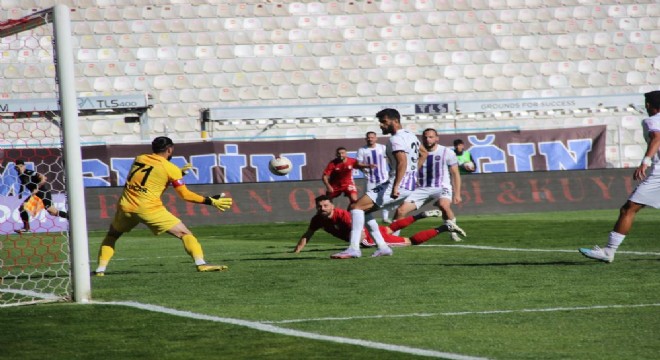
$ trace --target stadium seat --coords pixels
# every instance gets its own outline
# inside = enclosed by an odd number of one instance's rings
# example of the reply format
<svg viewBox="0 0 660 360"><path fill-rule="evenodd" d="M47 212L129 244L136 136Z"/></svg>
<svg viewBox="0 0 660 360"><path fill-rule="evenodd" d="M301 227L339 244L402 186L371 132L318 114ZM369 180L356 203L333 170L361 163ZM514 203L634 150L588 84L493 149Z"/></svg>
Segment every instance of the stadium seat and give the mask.
<svg viewBox="0 0 660 360"><path fill-rule="evenodd" d="M138 91L146 91L151 89L151 84L150 84L148 79L144 76L138 76L134 78L133 83L133 87Z"/></svg>
<svg viewBox="0 0 660 360"><path fill-rule="evenodd" d="M531 89L531 78L518 75L520 76L517 76L513 77L511 85L513 90L526 90Z"/></svg>
<svg viewBox="0 0 660 360"><path fill-rule="evenodd" d="M119 66L119 64L114 62L109 62L111 63L106 63L102 73L106 76L120 76L125 75L123 71L123 67Z"/></svg>
<svg viewBox="0 0 660 360"><path fill-rule="evenodd" d="M85 64L83 74L88 77L97 77L102 76L104 75L103 70L101 66L97 66L97 64L93 63L87 63L89 64Z"/></svg>
<svg viewBox="0 0 660 360"><path fill-rule="evenodd" d="M172 80L170 76L164 75L158 75L153 78L153 85L154 89L161 90L167 90L172 88Z"/></svg>
<svg viewBox="0 0 660 360"><path fill-rule="evenodd" d="M115 77L113 81L113 85L112 87L114 90L119 92L130 91L134 90L133 83L129 77L123 76L119 76L121 77Z"/></svg>

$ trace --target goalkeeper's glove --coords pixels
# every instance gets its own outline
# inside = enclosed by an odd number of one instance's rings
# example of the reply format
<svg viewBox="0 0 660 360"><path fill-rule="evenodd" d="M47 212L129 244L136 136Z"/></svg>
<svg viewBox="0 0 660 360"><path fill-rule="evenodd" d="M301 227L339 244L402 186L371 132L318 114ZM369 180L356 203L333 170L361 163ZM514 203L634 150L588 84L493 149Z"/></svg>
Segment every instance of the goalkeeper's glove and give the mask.
<svg viewBox="0 0 660 360"><path fill-rule="evenodd" d="M231 207L233 203L233 199L231 198L224 198L224 192L223 194L205 198L205 204L214 206L215 207L221 211L225 211Z"/></svg>
<svg viewBox="0 0 660 360"><path fill-rule="evenodd" d="M185 175L192 169L193 165L191 163L187 163L180 169L183 175Z"/></svg>

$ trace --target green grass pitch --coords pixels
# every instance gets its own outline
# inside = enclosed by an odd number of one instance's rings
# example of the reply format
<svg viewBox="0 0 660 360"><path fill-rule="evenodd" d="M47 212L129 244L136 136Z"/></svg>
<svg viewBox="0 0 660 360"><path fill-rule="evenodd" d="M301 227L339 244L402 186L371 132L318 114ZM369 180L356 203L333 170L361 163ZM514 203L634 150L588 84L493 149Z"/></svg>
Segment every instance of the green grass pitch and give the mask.
<svg viewBox="0 0 660 360"><path fill-rule="evenodd" d="M154 237L143 226L122 238L105 277L92 279L93 305L53 304L0 308L0 359L406 359L425 357L511 359L657 359L660 349L660 212L643 209L612 264L599 263L582 257L576 248L604 244L618 212L602 211L465 216L458 214L459 224L469 233L465 242L453 243L445 233L428 242L428 246L396 248L393 257L368 258L373 250L363 250L363 259L329 260L330 255L345 248L346 244L319 231L301 254L290 252L308 224L223 225L221 213L216 227L191 227L203 246L208 262L227 264L230 270L220 273L197 273L179 241L166 235ZM92 270L103 232L90 233L90 253ZM406 236L439 223L439 219L425 219L404 230ZM167 313L111 303L129 302Z"/></svg>

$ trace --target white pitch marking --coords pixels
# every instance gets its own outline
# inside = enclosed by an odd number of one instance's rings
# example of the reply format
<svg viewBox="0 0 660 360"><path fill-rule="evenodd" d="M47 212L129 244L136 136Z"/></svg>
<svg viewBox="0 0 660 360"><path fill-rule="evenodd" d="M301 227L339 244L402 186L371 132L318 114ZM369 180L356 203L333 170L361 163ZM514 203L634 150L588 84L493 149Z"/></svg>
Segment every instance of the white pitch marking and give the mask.
<svg viewBox="0 0 660 360"><path fill-rule="evenodd" d="M94 304L127 306L139 309L188 318L211 321L235 325L242 326L254 329L278 334L331 342L354 345L377 349L399 352L416 355L448 359L465 360L484 360L487 358L476 357L416 348L357 339L325 335L314 333L284 328L259 322L237 319L220 317L167 308L160 306L128 301L130 302L93 302Z"/></svg>
<svg viewBox="0 0 660 360"><path fill-rule="evenodd" d="M652 304L613 305L598 305L586 307L568 307L546 308L533 309L503 310L477 311L452 312L438 313L414 313L408 314L386 315L361 316L349 317L332 317L320 318L294 319L274 321L260 321L264 324L278 324L323 321L340 321L366 319L396 318L415 317L453 316L470 315L506 314L515 313L551 312L566 311L592 310L605 309L615 309L628 308L649 307L660 306L660 303L654 303Z"/></svg>
<svg viewBox="0 0 660 360"><path fill-rule="evenodd" d="M0 308L5 307L17 306L33 304L63 300L63 297L50 293L41 293L29 290L25 290L5 288L6 289L0 289L0 293L8 293L17 294L23 296L41 299L42 300L34 300L8 304L0 304Z"/></svg>
<svg viewBox="0 0 660 360"><path fill-rule="evenodd" d="M483 250L497 250L502 251L525 252L548 252L571 253L577 253L577 248L576 250L554 249L541 249L519 248L508 248L488 246L470 245L452 245L430 244L418 245L421 247L450 247L463 248ZM660 255L660 253L656 252L648 252L626 251L617 251L617 255L618 254L645 255L654 256Z"/></svg>

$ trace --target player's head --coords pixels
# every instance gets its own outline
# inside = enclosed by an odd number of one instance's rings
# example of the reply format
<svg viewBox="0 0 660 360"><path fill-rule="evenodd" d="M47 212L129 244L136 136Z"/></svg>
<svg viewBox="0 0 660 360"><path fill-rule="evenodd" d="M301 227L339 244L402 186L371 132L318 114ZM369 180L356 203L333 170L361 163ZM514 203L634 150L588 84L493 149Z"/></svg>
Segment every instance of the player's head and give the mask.
<svg viewBox="0 0 660 360"><path fill-rule="evenodd" d="M660 90L656 90L651 92L645 93L645 103L647 112L649 116L652 116L660 112Z"/></svg>
<svg viewBox="0 0 660 360"><path fill-rule="evenodd" d="M173 141L168 137L162 136L155 138L152 142L152 150L154 154L159 154L165 156L169 161L172 156L174 145Z"/></svg>
<svg viewBox="0 0 660 360"><path fill-rule="evenodd" d="M327 218L331 217L334 210L334 205L329 197L325 195L321 195L315 198L317 214Z"/></svg>
<svg viewBox="0 0 660 360"><path fill-rule="evenodd" d="M400 116L399 112L395 109L390 108L386 108L378 112L375 116L378 118L379 124L383 134L395 134L400 127Z"/></svg>
<svg viewBox="0 0 660 360"><path fill-rule="evenodd" d="M433 150L435 147L438 141L438 134L436 130L432 128L428 128L423 131L422 138L422 142L424 146L427 150Z"/></svg>
<svg viewBox="0 0 660 360"><path fill-rule="evenodd" d="M377 136L376 132L372 131L370 131L366 133L366 137L365 138L367 146L370 147L374 145L377 141Z"/></svg>
<svg viewBox="0 0 660 360"><path fill-rule="evenodd" d="M22 174L25 169L25 164L23 160L19 159L14 162L14 163L17 173Z"/></svg>
<svg viewBox="0 0 660 360"><path fill-rule="evenodd" d="M454 147L457 151L462 152L464 148L464 143L462 139L455 139L453 143Z"/></svg>
<svg viewBox="0 0 660 360"><path fill-rule="evenodd" d="M335 152L336 158L342 161L344 161L347 157L347 149L344 147L338 147Z"/></svg>

